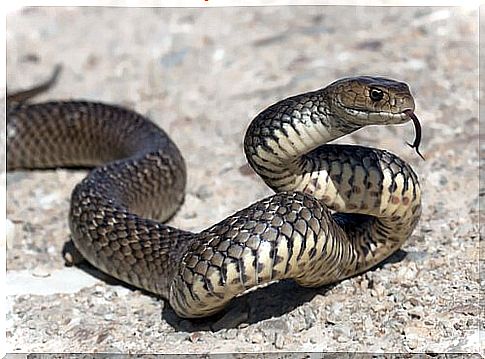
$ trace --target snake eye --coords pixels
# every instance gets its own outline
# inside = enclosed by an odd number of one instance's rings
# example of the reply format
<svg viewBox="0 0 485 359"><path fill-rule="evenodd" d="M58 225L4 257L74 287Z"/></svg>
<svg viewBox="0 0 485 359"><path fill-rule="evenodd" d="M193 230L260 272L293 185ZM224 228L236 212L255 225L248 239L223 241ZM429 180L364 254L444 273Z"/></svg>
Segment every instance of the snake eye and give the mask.
<svg viewBox="0 0 485 359"><path fill-rule="evenodd" d="M384 95L383 91L376 88L371 88L370 91L369 95L371 99L371 100L376 102L382 100L384 96Z"/></svg>

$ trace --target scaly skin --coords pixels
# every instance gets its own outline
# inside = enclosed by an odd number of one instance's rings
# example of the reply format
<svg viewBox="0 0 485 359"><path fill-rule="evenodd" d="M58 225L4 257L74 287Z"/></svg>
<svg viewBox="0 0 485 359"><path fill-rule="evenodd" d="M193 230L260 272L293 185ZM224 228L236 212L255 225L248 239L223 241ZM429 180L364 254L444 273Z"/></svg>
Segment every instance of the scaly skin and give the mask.
<svg viewBox="0 0 485 359"><path fill-rule="evenodd" d="M317 286L338 281L366 270L392 254L410 235L418 222L421 210L420 191L417 177L408 164L389 152L360 146L330 145L325 143L370 124L393 124L406 122L414 109L414 102L406 84L382 78L361 77L340 80L322 89L283 100L260 113L249 126L244 142L246 155L250 164L269 186L279 193L259 201L200 233L191 233L159 223L154 218L165 220L174 214L183 201L186 179L185 164L178 149L164 132L143 116L122 108L98 103L69 101L27 105L17 103L49 87L54 81L25 92L8 97L7 134L7 170L72 166L98 166L73 190L69 219L73 241L82 255L97 268L121 280L165 297L179 316L186 317L208 316L220 310L234 297L254 287L290 277L303 286Z"/></svg>

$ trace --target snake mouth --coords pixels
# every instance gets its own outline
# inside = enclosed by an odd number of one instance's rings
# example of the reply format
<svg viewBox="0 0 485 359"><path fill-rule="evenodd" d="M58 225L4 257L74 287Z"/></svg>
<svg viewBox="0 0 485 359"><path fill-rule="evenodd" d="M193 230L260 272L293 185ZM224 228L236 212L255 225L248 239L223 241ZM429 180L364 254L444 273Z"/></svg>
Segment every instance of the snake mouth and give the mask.
<svg viewBox="0 0 485 359"><path fill-rule="evenodd" d="M403 113L408 117L412 116L409 114L413 114L414 108L406 108L403 110L400 108L392 110L391 109L387 110L371 109L367 107L361 107L349 106L347 105L339 99L336 100L337 105L341 108L346 112L355 116L362 116L366 117L370 115L379 115L391 117L398 120L403 120Z"/></svg>
<svg viewBox="0 0 485 359"><path fill-rule="evenodd" d="M413 111L411 110L397 111L395 112L375 110L371 110L367 108L363 109L352 107L347 106L340 102L338 103L345 112L354 116L362 116L363 119L367 120L369 116L381 116L391 118L394 120L398 120L403 121L403 113L409 117L406 111Z"/></svg>
<svg viewBox="0 0 485 359"><path fill-rule="evenodd" d="M415 128L415 138L413 144L407 143L410 147L415 149L416 153L424 160L425 160L424 156L420 153L419 148L419 146L421 142L421 133L422 135L421 126L419 120L412 109L407 109L402 112L406 115L412 120Z"/></svg>

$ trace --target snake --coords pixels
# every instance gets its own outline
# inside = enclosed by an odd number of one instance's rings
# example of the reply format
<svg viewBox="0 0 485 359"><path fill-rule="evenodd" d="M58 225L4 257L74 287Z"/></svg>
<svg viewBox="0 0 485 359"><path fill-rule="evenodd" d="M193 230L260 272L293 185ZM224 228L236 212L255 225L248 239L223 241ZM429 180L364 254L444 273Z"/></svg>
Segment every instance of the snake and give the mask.
<svg viewBox="0 0 485 359"><path fill-rule="evenodd" d="M91 101L51 101L36 103L29 100L53 85L59 73L57 69L48 81L34 88L7 95L7 171L72 167L90 168L90 172L72 191L68 220L73 243L84 259L102 272L166 300L177 315L184 318L207 317L223 310L233 298L280 280L292 280L303 287L321 287L364 273L396 252L411 235L421 216L421 191L418 177L408 163L386 150L357 145L329 143L368 125L394 125L414 121L416 138L412 145L420 155L421 128L415 112L415 102L407 83L378 76L358 76L339 79L322 88L283 99L261 111L248 125L244 139L244 150L249 165L275 193L252 204L199 233L184 230L165 224L177 211L184 201L187 178L186 166L181 152L165 131L143 115L120 106Z"/></svg>

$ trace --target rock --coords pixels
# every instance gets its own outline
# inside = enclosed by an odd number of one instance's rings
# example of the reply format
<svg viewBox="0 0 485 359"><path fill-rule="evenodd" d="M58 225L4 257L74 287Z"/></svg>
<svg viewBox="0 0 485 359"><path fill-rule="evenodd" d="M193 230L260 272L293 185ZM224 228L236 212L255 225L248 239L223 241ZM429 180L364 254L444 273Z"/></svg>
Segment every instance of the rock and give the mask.
<svg viewBox="0 0 485 359"><path fill-rule="evenodd" d="M239 332L235 329L227 329L223 335L225 339L235 339L237 336L237 332Z"/></svg>
<svg viewBox="0 0 485 359"><path fill-rule="evenodd" d="M339 323L341 310L343 307L343 303L339 302L334 302L329 309L326 317L326 321L331 324Z"/></svg>
<svg viewBox="0 0 485 359"><path fill-rule="evenodd" d="M341 338L346 338L343 340L340 341L349 341L347 340L351 338L351 328L345 325L340 324L333 327L334 335L334 336L338 341L340 337Z"/></svg>
<svg viewBox="0 0 485 359"><path fill-rule="evenodd" d="M409 316L414 319L422 319L425 317L425 313L423 307L419 306L415 306L417 307L412 308L409 310L408 311Z"/></svg>
<svg viewBox="0 0 485 359"><path fill-rule="evenodd" d="M15 223L11 220L7 218L5 222L6 240L6 245L7 249L12 249L15 243L19 243L21 239L20 237L21 233L20 230L19 225Z"/></svg>
<svg viewBox="0 0 485 359"><path fill-rule="evenodd" d="M426 343L429 335L429 331L427 328L414 326L408 326L404 328L404 332L406 340L407 346L412 350L416 349Z"/></svg>
<svg viewBox="0 0 485 359"><path fill-rule="evenodd" d="M264 341L264 339L262 333L258 331L259 332L255 332L251 334L250 335L250 339L251 343L263 343Z"/></svg>
<svg viewBox="0 0 485 359"><path fill-rule="evenodd" d="M317 322L317 318L313 309L309 306L304 306L302 309L304 318L305 320L305 328L303 329L307 330L311 328Z"/></svg>
<svg viewBox="0 0 485 359"><path fill-rule="evenodd" d="M193 343L199 342L203 336L201 332L194 332L189 334L189 340Z"/></svg>
<svg viewBox="0 0 485 359"><path fill-rule="evenodd" d="M285 319L281 318L276 318L278 319L272 319L263 321L260 325L260 330L264 332L264 333L273 332L285 333L289 331L289 327L287 322Z"/></svg>
<svg viewBox="0 0 485 359"><path fill-rule="evenodd" d="M35 268L34 268L31 273L32 273L32 276L39 278L46 278L50 276L52 271L51 269L44 266L40 266Z"/></svg>
<svg viewBox="0 0 485 359"><path fill-rule="evenodd" d="M366 317L363 322L363 324L364 330L367 335L370 335L373 330L374 327L373 322L371 317Z"/></svg>
<svg viewBox="0 0 485 359"><path fill-rule="evenodd" d="M410 281L416 278L416 272L417 272L415 263L413 262L407 266L403 266L399 269L397 274L400 279L406 281Z"/></svg>
<svg viewBox="0 0 485 359"><path fill-rule="evenodd" d="M373 289L371 291L371 295L375 296L380 299L383 298L384 294L386 293L386 289L382 283L379 283L375 284Z"/></svg>
<svg viewBox="0 0 485 359"><path fill-rule="evenodd" d="M195 196L201 200L204 201L211 197L213 194L211 190L205 185L201 185L197 190L195 193Z"/></svg>
<svg viewBox="0 0 485 359"><path fill-rule="evenodd" d="M418 338L414 336L410 336L407 340L407 346L412 350L416 349L418 347L419 343Z"/></svg>
<svg viewBox="0 0 485 359"><path fill-rule="evenodd" d="M275 336L274 346L278 349L283 349L284 347L284 343L285 343L283 335L279 333L276 333Z"/></svg>

